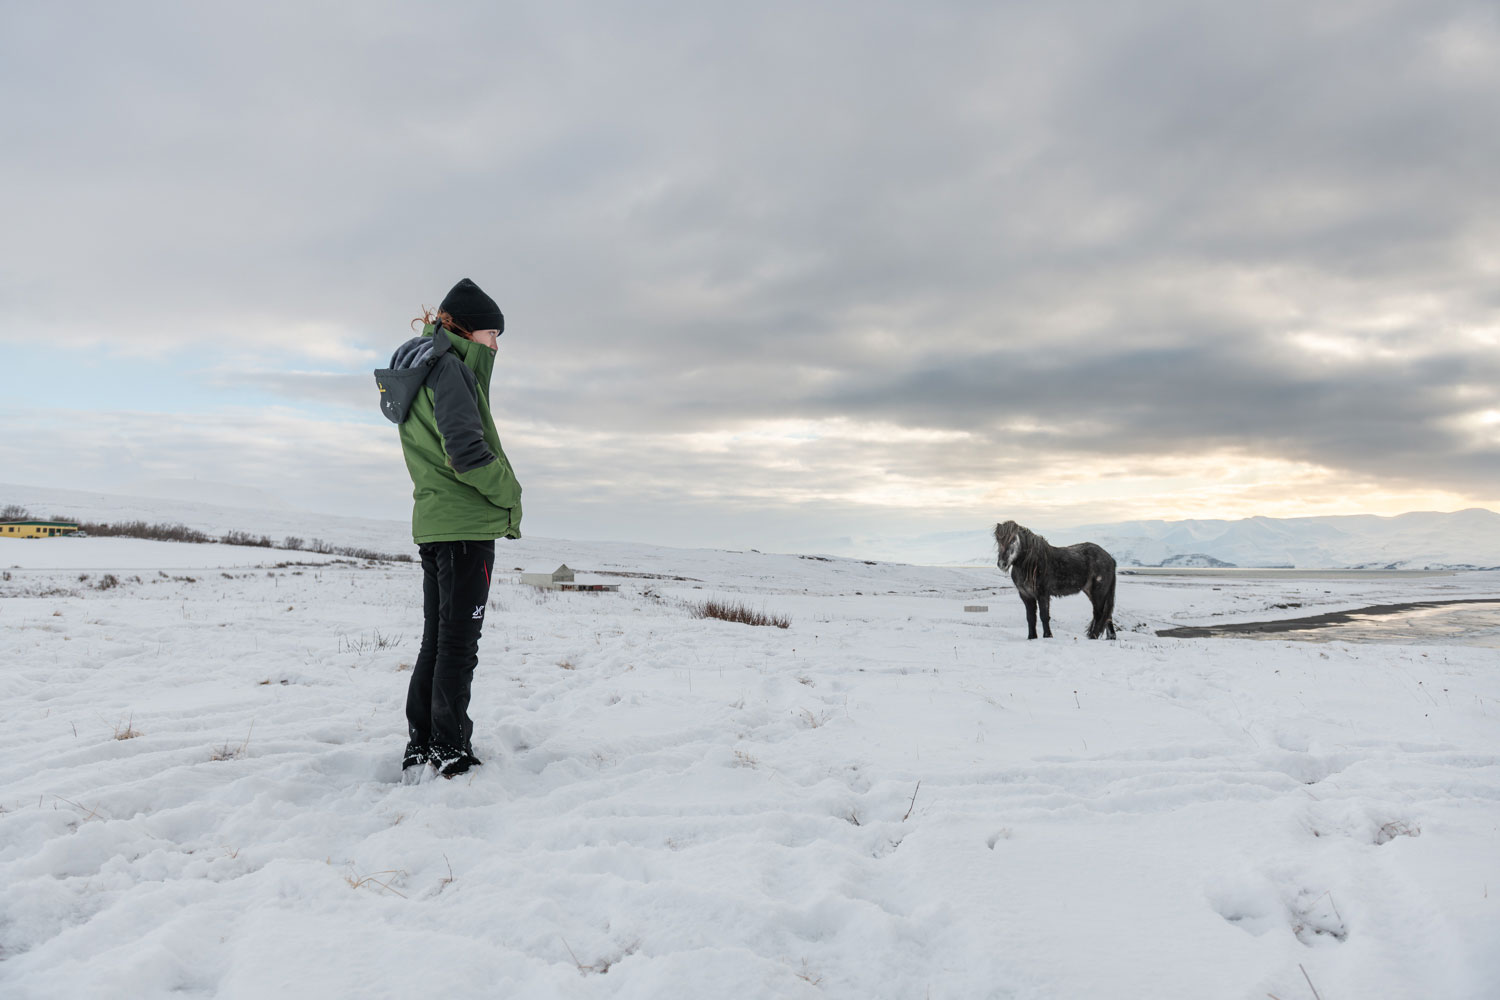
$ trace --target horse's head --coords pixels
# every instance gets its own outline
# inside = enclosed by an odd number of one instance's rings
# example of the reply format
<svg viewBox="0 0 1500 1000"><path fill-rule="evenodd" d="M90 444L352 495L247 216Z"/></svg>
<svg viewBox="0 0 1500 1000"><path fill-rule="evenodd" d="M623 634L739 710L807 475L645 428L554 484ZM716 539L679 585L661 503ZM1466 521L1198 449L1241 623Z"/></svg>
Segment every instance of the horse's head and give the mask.
<svg viewBox="0 0 1500 1000"><path fill-rule="evenodd" d="M1020 556L1025 543L1025 538L1030 532L1013 521L1007 521L996 525L994 533L998 549L997 564L1002 571L1008 572Z"/></svg>

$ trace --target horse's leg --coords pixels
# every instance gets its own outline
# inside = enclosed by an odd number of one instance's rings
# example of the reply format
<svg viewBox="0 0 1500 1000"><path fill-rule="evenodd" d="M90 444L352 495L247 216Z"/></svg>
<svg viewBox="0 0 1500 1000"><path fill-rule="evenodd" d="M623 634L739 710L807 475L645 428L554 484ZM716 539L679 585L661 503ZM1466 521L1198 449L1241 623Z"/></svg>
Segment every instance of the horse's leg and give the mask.
<svg viewBox="0 0 1500 1000"><path fill-rule="evenodd" d="M1037 600L1033 597L1029 597L1023 594L1021 597L1025 606L1028 629L1028 639L1037 639Z"/></svg>
<svg viewBox="0 0 1500 1000"><path fill-rule="evenodd" d="M1037 595L1037 602L1039 607L1043 630L1042 635L1046 638L1052 638L1053 636L1050 626L1050 594L1044 591Z"/></svg>

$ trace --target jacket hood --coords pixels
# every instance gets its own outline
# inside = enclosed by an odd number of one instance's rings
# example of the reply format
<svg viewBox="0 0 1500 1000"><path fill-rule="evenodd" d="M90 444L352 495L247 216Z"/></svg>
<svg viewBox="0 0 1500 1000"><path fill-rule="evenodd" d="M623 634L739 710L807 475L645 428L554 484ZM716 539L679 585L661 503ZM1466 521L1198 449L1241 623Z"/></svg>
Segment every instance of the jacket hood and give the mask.
<svg viewBox="0 0 1500 1000"><path fill-rule="evenodd" d="M398 425L404 422L418 393L434 370L439 359L454 346L448 336L434 337L432 328L427 328L422 335L410 338L396 349L387 368L376 370L374 374L380 397L381 410L390 421Z"/></svg>
<svg viewBox="0 0 1500 1000"><path fill-rule="evenodd" d="M418 393L445 354L451 354L470 370L487 392L497 352L444 329L428 323L420 335L407 340L396 349L387 368L376 370L374 374L379 389L382 412L394 423L399 425L404 422Z"/></svg>

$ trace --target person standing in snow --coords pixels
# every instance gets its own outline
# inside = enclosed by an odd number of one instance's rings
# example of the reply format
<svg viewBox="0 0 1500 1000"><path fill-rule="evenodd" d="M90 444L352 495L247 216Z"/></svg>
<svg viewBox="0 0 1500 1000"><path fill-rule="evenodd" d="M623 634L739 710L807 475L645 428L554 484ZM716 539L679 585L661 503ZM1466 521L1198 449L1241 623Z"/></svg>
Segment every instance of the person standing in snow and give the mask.
<svg viewBox="0 0 1500 1000"><path fill-rule="evenodd" d="M495 539L520 537L521 488L501 447L489 407L489 391L498 338L504 331L504 318L495 301L467 277L452 287L435 313L424 308L421 333L395 350L389 368L375 371L382 411L399 429L404 458L414 485L413 533L423 569L424 632L409 686L406 710L409 740L402 760L403 780L411 780L429 763L444 778L460 774L481 763L474 755L468 707L494 561Z"/></svg>

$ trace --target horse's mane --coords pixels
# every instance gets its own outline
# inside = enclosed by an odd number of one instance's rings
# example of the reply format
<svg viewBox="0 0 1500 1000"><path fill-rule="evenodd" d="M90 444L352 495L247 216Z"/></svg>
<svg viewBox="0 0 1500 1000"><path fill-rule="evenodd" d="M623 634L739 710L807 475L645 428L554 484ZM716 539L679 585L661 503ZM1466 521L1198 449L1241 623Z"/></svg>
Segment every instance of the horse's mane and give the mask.
<svg viewBox="0 0 1500 1000"><path fill-rule="evenodd" d="M1044 537L1012 521L1006 523L1014 526L1014 535L1020 538L1020 545L1016 560L1010 567L1010 572L1014 575L1018 575L1034 590L1047 562L1047 556L1050 546ZM997 545L1001 544L1001 530L1006 525L997 525L995 536Z"/></svg>
<svg viewBox="0 0 1500 1000"><path fill-rule="evenodd" d="M1017 559L1011 570L1019 573L1032 589L1037 588L1038 576L1042 573L1047 561L1046 557L1049 546L1045 538L1018 524L1017 531L1021 540L1021 544Z"/></svg>

